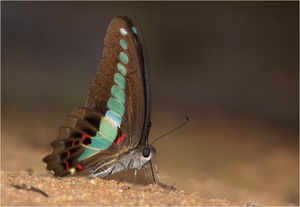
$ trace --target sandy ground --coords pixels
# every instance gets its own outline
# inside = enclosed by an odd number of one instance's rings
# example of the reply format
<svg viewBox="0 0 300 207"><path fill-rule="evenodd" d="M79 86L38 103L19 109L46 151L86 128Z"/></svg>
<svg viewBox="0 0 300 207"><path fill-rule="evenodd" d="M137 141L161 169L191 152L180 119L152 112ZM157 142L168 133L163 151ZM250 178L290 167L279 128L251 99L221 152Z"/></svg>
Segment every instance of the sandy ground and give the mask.
<svg viewBox="0 0 300 207"><path fill-rule="evenodd" d="M72 206L77 205L81 206L94 205L100 206L127 205L139 206L152 205L156 206L163 205L190 205L214 205L223 206L234 205L234 203L222 198L212 198L200 196L196 193L188 193L181 189L177 189L176 185L170 185L164 184L164 180L160 183L147 183L143 173L139 172L138 177L138 183L135 184L133 178L133 171L129 170L126 175L124 181L117 183L122 175L121 173L111 176L104 180L97 178L91 179L87 177L87 172L82 172L74 176L56 178L49 172L44 169L44 165L38 158L42 157L43 153L38 150L23 148L18 143L14 143L20 150L13 155L7 155L11 152L4 149L2 160L6 157L15 156L15 159L3 163L4 169L13 169L22 168L25 170L14 170L16 171L4 170L1 171L1 206L38 206L67 205ZM30 160L34 162L27 162Z"/></svg>
<svg viewBox="0 0 300 207"><path fill-rule="evenodd" d="M185 128L176 132L176 136L172 136L156 144L157 154L153 162L158 165L162 183L158 184L152 183L148 184L142 171L138 171L138 185L134 183L133 171L129 170L121 183L116 184L123 174L117 174L104 180L98 178L90 179L85 171L78 175L59 178L54 178L52 174L46 170L42 158L49 153L51 140L57 136L57 120L36 121L32 120L23 126L6 120L2 124L1 155L1 205L5 206L16 205L36 206L47 205L175 205L219 206L234 205L288 205L297 206L299 202L299 167L298 134L265 125L259 122L226 120L214 118L212 122L208 121L191 123ZM157 128L160 133L165 130ZM162 119L161 123L169 123ZM157 137L155 129L153 137ZM194 139L198 136L204 139ZM188 131L191 129L198 129L195 131ZM190 136L183 135L190 132ZM191 141L185 142L189 137ZM175 124L170 121L170 126ZM225 140L220 145L220 140ZM159 123L156 119L153 123ZM17 130L11 130L14 126ZM48 194L47 198L43 193Z"/></svg>
<svg viewBox="0 0 300 207"><path fill-rule="evenodd" d="M157 184L150 184L146 186L129 184L124 182L117 184L117 181L113 180L91 179L83 177L52 178L45 174L38 174L35 172L19 171L21 172L11 172L1 171L2 187L2 205L24 205L28 206L35 205L94 205L102 206L121 205L132 205L136 206L153 205L157 206L162 205L216 205L221 206L234 205L225 199L208 198L200 197L196 195L190 195L182 190L177 190L175 186L169 186L161 183ZM28 187L33 185L34 189ZM23 189L18 189L21 185Z"/></svg>

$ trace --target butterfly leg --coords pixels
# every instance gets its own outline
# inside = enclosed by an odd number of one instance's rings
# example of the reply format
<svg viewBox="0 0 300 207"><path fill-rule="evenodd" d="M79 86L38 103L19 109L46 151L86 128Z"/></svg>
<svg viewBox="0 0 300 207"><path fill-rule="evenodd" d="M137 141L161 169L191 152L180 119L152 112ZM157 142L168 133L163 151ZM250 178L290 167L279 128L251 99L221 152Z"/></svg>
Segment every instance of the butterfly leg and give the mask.
<svg viewBox="0 0 300 207"><path fill-rule="evenodd" d="M128 170L130 165L132 164L132 160L131 159L128 165L129 166L125 166L123 163L119 162L118 164L120 164L124 166L125 168L124 172L121 178L118 182L117 184L119 184L123 179Z"/></svg>
<svg viewBox="0 0 300 207"><path fill-rule="evenodd" d="M145 171L146 178L148 182L149 184L150 182L148 172L147 173L146 167L143 167L144 173Z"/></svg>
<svg viewBox="0 0 300 207"><path fill-rule="evenodd" d="M135 179L135 184L137 184L137 170L136 168L134 173Z"/></svg>
<svg viewBox="0 0 300 207"><path fill-rule="evenodd" d="M157 165L156 164L152 164L153 167L155 167L157 177L160 183L160 176Z"/></svg>
<svg viewBox="0 0 300 207"><path fill-rule="evenodd" d="M151 164L147 164L145 167L145 168L150 167L152 168L151 169L152 173L154 182L156 182L155 177L153 172L153 168L152 167L154 167L156 172L156 175L160 183L160 177L157 165L155 164L149 163Z"/></svg>

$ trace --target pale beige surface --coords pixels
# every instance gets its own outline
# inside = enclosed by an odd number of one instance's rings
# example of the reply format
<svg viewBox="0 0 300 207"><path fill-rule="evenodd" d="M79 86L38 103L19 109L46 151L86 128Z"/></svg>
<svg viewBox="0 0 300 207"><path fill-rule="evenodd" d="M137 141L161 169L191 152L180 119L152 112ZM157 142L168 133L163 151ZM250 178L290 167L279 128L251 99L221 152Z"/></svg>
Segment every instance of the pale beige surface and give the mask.
<svg viewBox="0 0 300 207"><path fill-rule="evenodd" d="M25 172L27 171L13 172L1 171L2 189L2 198L1 205L24 205L28 206L35 205L41 206L42 205L72 205L86 205L108 206L115 205L131 205L135 206L154 205L156 206L161 205L217 205L222 206L233 205L233 204L224 199L219 199L199 197L195 195L188 195L185 191L176 190L176 186L169 186L162 184L151 184L146 186L134 185L126 183L117 184L117 182L113 180L89 179L85 177L77 177L55 178L50 177L44 174L36 174L36 172ZM26 184L32 186L41 190L49 196L47 197L40 193L33 190L17 189L11 185L17 185Z"/></svg>
<svg viewBox="0 0 300 207"><path fill-rule="evenodd" d="M299 161L297 133L291 133L256 120L228 119L214 117L213 119L202 121L191 120L188 125L156 143L157 155L154 159L154 163L158 165L162 182L168 186L147 185L143 171L138 171L138 185L134 185L133 171L129 170L120 185L115 185L123 174L117 174L104 180L98 179L89 180L87 173L58 179L45 169L42 158L50 152L50 143L57 135L57 121L49 120L31 120L27 122L28 128L8 120L2 123L1 152L2 159L1 188L1 205L226 205L237 204L282 205L298 205L299 194ZM38 192L16 189L13 185L27 184L40 189L49 195L48 199ZM150 141L165 130L153 124ZM172 128L174 121L161 119L152 123L169 123L165 128ZM19 130L8 130L14 127ZM170 186L176 185L176 190ZM296 142L287 141L292 139Z"/></svg>

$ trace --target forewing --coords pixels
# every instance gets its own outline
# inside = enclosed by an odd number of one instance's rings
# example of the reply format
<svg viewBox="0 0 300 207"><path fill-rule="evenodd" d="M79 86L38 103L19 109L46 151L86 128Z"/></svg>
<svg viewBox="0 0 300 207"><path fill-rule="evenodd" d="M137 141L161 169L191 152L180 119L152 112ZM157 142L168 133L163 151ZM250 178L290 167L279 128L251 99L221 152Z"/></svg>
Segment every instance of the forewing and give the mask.
<svg viewBox="0 0 300 207"><path fill-rule="evenodd" d="M149 101L149 90L144 57L141 39L137 25L133 23L133 20L126 17L117 17L112 20L108 26L105 37L102 61L101 62L92 81L87 99L86 106L96 111L100 111L107 117L119 125L124 132L126 139L129 139L129 148L135 148L141 140L145 144L149 131L150 110Z"/></svg>

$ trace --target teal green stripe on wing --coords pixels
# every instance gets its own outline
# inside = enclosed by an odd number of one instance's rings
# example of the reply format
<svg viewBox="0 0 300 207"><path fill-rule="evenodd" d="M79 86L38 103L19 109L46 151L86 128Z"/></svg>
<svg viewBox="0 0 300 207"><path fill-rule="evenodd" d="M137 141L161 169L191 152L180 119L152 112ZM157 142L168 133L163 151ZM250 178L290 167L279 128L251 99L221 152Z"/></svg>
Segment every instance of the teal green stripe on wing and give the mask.
<svg viewBox="0 0 300 207"><path fill-rule="evenodd" d="M129 49L128 48L128 46L125 40L123 39L121 39L120 42L121 47L125 50Z"/></svg>
<svg viewBox="0 0 300 207"><path fill-rule="evenodd" d="M83 160L92 155L99 152L99 151L108 149L109 148L116 137L117 135L117 127L111 122L105 118L102 118L100 124L99 130L94 137L91 137L91 142L80 157L78 158L78 162L79 161Z"/></svg>
<svg viewBox="0 0 300 207"><path fill-rule="evenodd" d="M105 115L106 117L114 122L115 122L115 123L119 128L122 122L122 117L121 117L114 112L110 110L108 110Z"/></svg>
<svg viewBox="0 0 300 207"><path fill-rule="evenodd" d="M127 64L129 62L129 58L127 54L125 52L121 51L119 55L119 57L124 64Z"/></svg>
<svg viewBox="0 0 300 207"><path fill-rule="evenodd" d="M126 76L126 70L125 66L121 63L118 63L117 65L117 69L120 71L123 76Z"/></svg>
<svg viewBox="0 0 300 207"><path fill-rule="evenodd" d="M114 81L118 86L124 90L126 86L126 82L125 79L121 74L117 73L114 75Z"/></svg>
<svg viewBox="0 0 300 207"><path fill-rule="evenodd" d="M98 131L95 136L91 138L91 140L92 142L87 146L93 148L97 150L106 150L111 144L113 140L110 140L112 139L106 136L100 131L100 134ZM101 124L104 122L102 122L103 118L101 121ZM100 129L101 127L101 125L100 124Z"/></svg>
<svg viewBox="0 0 300 207"><path fill-rule="evenodd" d="M98 150L87 148L85 150L78 159L78 161L81 161L94 154L98 152Z"/></svg>
<svg viewBox="0 0 300 207"><path fill-rule="evenodd" d="M124 105L118 100L115 98L109 98L108 102L107 103L107 107L111 110L117 114L121 117L124 115L125 109Z"/></svg>
<svg viewBox="0 0 300 207"><path fill-rule="evenodd" d="M99 130L102 135L110 142L110 146L112 142L113 142L117 135L117 126L112 123L112 122L105 118L102 118L101 121Z"/></svg>
<svg viewBox="0 0 300 207"><path fill-rule="evenodd" d="M122 103L124 104L126 99L124 90L122 90L119 86L115 85L113 85L111 89L111 94Z"/></svg>
<svg viewBox="0 0 300 207"><path fill-rule="evenodd" d="M137 31L135 27L133 26L131 29L134 34L137 34Z"/></svg>

